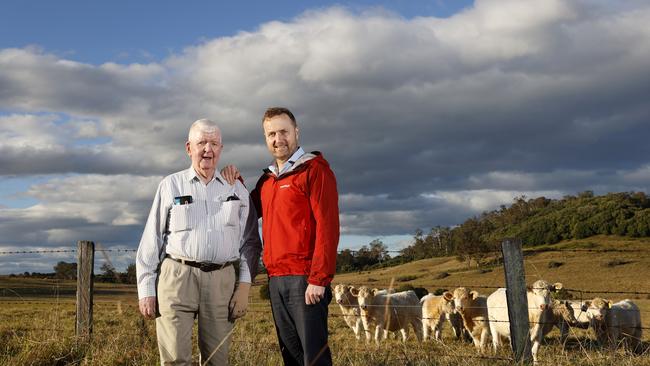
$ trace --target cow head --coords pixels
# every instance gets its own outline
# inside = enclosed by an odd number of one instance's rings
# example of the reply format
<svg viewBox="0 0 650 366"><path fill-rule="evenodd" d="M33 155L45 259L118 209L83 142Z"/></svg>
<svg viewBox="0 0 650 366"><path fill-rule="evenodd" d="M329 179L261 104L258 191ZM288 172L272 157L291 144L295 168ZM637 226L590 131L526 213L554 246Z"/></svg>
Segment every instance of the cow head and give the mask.
<svg viewBox="0 0 650 366"><path fill-rule="evenodd" d="M370 289L366 286L362 286L357 291L356 295L353 292L353 296L356 296L357 298L359 306L362 311L367 311L369 305L372 304L372 301L375 295L379 290L377 289Z"/></svg>
<svg viewBox="0 0 650 366"><path fill-rule="evenodd" d="M353 286L342 284L337 284L334 289L334 296L337 303L341 305L353 305L352 297L353 297L352 291L354 288Z"/></svg>
<svg viewBox="0 0 650 366"><path fill-rule="evenodd" d="M611 307L611 301L601 298L597 297L590 301L585 301L583 306L586 307L586 311L587 317L591 320L599 321L603 321L608 312Z"/></svg>
<svg viewBox="0 0 650 366"><path fill-rule="evenodd" d="M534 282L532 286L528 288L532 293L543 298L539 305L540 309L543 311L547 309L551 303L551 292L555 292L560 290L563 286L562 283L551 284L543 280L539 280Z"/></svg>
<svg viewBox="0 0 650 366"><path fill-rule="evenodd" d="M448 291L445 291L442 296L441 298L443 310L444 312L449 314L454 313L456 312L454 304L454 298L452 293Z"/></svg>
<svg viewBox="0 0 650 366"><path fill-rule="evenodd" d="M463 309L470 307L471 302L477 298L478 298L479 294L477 291L470 291L464 287L460 287L455 289L453 293L454 305L456 311L463 311Z"/></svg>
<svg viewBox="0 0 650 366"><path fill-rule="evenodd" d="M566 322L571 325L577 325L577 320L575 317L574 310L569 301L565 301L555 300L552 305L553 313L560 316Z"/></svg>

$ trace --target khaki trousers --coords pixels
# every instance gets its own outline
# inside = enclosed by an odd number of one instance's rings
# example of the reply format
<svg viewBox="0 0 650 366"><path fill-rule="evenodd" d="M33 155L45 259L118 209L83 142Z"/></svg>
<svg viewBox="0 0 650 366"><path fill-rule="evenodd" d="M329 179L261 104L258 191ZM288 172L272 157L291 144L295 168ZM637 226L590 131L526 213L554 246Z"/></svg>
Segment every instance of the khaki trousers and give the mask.
<svg viewBox="0 0 650 366"><path fill-rule="evenodd" d="M228 355L231 339L230 334L234 324L228 320L228 305L234 291L235 273L233 266L210 272L204 272L199 269L182 264L170 259L165 259L161 266L157 292L160 316L156 320L157 337L162 365L192 365L192 331L195 318L198 318L198 342L200 353L200 365L228 365Z"/></svg>

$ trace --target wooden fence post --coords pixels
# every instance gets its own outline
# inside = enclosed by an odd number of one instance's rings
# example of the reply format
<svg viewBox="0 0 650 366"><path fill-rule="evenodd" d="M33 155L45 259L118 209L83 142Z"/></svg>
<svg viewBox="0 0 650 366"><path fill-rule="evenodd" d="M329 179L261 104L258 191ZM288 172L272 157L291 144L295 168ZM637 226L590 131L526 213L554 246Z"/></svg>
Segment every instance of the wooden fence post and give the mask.
<svg viewBox="0 0 650 366"><path fill-rule="evenodd" d="M523 255L520 241L516 239L505 239L502 243L502 249L504 264L508 313L512 347L516 363L530 363L532 358L529 330L527 292L523 259Z"/></svg>
<svg viewBox="0 0 650 366"><path fill-rule="evenodd" d="M78 241L77 281L76 304L76 314L75 333L79 340L85 342L89 341L92 333L93 297L94 249L94 242L90 241Z"/></svg>

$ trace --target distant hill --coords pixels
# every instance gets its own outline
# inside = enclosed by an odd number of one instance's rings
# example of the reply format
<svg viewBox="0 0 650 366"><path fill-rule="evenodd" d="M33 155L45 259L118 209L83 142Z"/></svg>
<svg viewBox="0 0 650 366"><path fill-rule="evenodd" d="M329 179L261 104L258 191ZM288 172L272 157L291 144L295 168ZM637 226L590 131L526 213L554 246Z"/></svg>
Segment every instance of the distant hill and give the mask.
<svg viewBox="0 0 650 366"><path fill-rule="evenodd" d="M531 284L539 278L554 282L561 282L569 289L587 290L591 292L572 291L575 298L592 298L596 296L602 296L615 299L629 298L646 300L650 307L650 281L644 280L650 277L650 238L633 238L599 235L584 239L563 241L556 244L524 249L524 255L526 271L526 283ZM474 267L468 269L466 265L453 256L423 259L385 268L336 274L334 284L343 283L381 288L387 288L392 283L395 288L405 285L423 287L432 292L438 289L452 289L459 286L471 287L485 294L491 293L495 288L485 288L481 286L505 287L505 278L502 264L493 262L478 269ZM620 293L606 293L611 291L638 292L640 294Z"/></svg>
<svg viewBox="0 0 650 366"><path fill-rule="evenodd" d="M479 220L489 227L485 239L500 240L505 237L515 237L521 239L524 245L529 246L544 244L551 244L570 239L581 239L596 235L614 235L632 237L650 237L650 200L644 192L633 192L611 193L595 197L592 191L587 191L575 196L567 196L558 200L548 199L543 197L527 200L523 197L516 199L512 205L482 215Z"/></svg>
<svg viewBox="0 0 650 366"><path fill-rule="evenodd" d="M421 259L448 256L455 256L468 265L473 262L480 266L488 263L504 238L519 238L525 247L553 244L567 240L583 239L597 235L610 235L633 238L650 236L650 200L644 192L624 192L595 196L592 191L586 191L574 196L566 196L561 199L551 199L543 197L528 199L524 196L516 198L511 206L503 205L498 209L470 218L457 227L446 227L436 226L427 233L419 230L415 233L413 245L403 249L399 256L390 258L381 253L381 242L374 241L367 250L361 250L356 253L343 253L339 256L340 272L368 269L393 265Z"/></svg>

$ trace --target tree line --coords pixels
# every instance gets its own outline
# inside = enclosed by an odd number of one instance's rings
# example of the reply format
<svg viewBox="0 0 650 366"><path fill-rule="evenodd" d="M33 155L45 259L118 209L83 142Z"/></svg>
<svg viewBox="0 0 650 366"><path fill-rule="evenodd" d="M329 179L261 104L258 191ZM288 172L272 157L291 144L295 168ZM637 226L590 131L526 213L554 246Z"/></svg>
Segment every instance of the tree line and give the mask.
<svg viewBox="0 0 650 366"><path fill-rule="evenodd" d="M630 192L610 193L599 196L594 195L593 191L585 191L575 196L569 195L560 199L516 197L510 206L503 205L498 209L469 218L460 225L453 227L433 227L426 235L420 230L416 231L413 244L402 251L402 255L406 256L411 260L442 256L455 255L460 259L468 262L473 261L478 265L491 258L504 238L519 238L524 246L531 247L546 244L554 244L564 240L581 239L596 235L614 235L632 237L650 237L650 198L643 192Z"/></svg>
<svg viewBox="0 0 650 366"><path fill-rule="evenodd" d="M342 251L337 258L337 270L341 272L360 271L427 258L446 256L455 256L460 260L480 266L493 260L502 240L509 237L521 239L523 246L531 247L546 244L552 244L571 239L581 239L596 235L614 235L630 237L650 237L650 198L643 192L630 192L610 193L599 196L594 195L593 191L584 191L575 196L569 195L560 199L516 197L510 206L503 205L498 209L469 218L458 226L436 226L425 232L418 228L414 235L412 244L400 251L399 255L392 257L386 252L386 248L380 240L376 240L357 251Z"/></svg>
<svg viewBox="0 0 650 366"><path fill-rule="evenodd" d="M137 283L135 262L128 265L125 272L118 272L112 264L104 263L100 268L101 274L94 274L94 280L99 282L133 284ZM45 274L49 277L57 279L75 280L77 277L77 262L70 262L60 261L53 267L54 272L50 274ZM32 273L31 275L34 276L42 277L43 274ZM25 272L24 276L29 276L29 272Z"/></svg>

